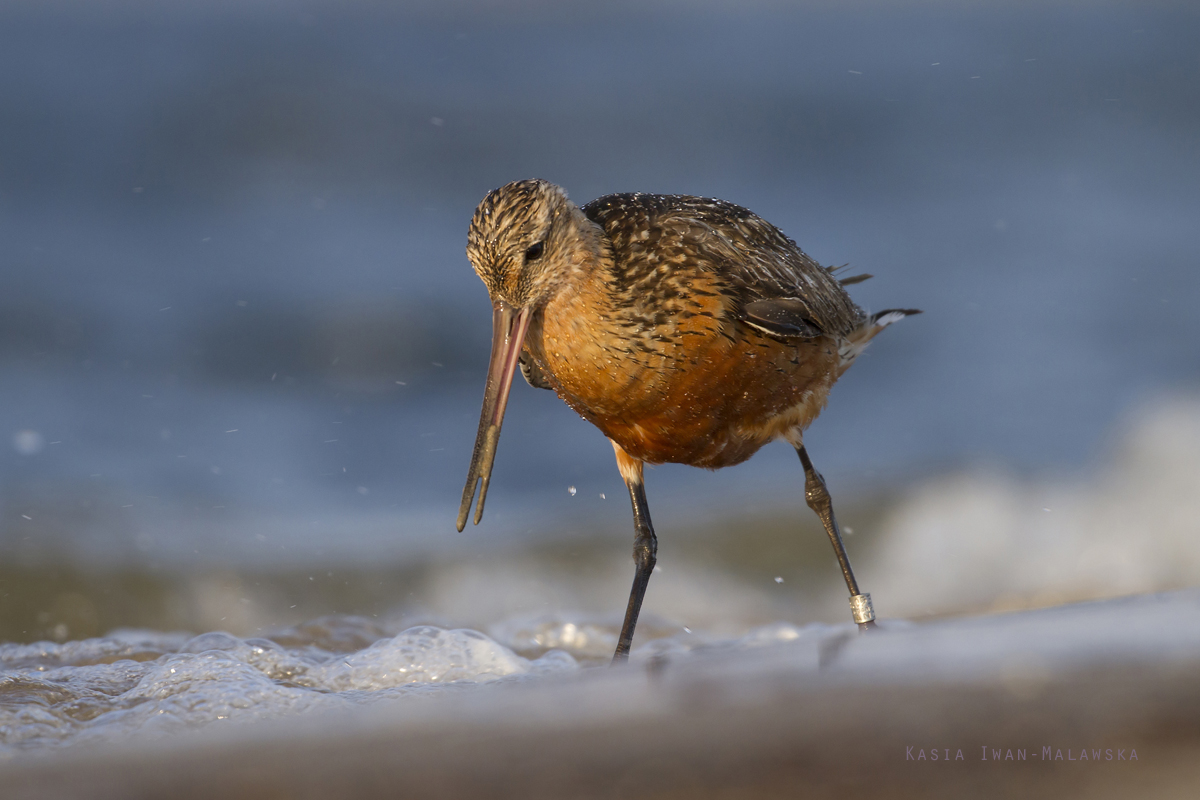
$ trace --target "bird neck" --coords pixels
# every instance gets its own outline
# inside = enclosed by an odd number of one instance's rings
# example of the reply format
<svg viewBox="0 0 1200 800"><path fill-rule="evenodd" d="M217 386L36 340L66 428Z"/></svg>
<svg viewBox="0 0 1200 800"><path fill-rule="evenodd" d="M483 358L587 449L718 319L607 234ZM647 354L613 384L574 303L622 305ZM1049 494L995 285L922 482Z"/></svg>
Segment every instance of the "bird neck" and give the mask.
<svg viewBox="0 0 1200 800"><path fill-rule="evenodd" d="M589 284L608 273L613 263L613 247L608 237L600 226L586 217L578 207L571 206L564 224L558 233L564 243L562 259L556 270L556 279L544 306L584 291Z"/></svg>

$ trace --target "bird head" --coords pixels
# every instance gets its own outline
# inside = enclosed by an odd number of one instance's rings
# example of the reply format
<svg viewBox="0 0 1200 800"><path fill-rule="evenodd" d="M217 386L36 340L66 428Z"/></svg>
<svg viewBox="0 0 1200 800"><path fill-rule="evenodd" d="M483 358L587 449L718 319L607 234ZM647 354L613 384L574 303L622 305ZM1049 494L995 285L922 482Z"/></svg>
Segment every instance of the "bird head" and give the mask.
<svg viewBox="0 0 1200 800"><path fill-rule="evenodd" d="M592 247L587 246L595 238L595 227L569 199L563 189L546 181L537 179L513 182L490 192L476 208L468 233L467 254L474 269L485 284L494 303L502 301L518 309L535 309L543 305L580 268Z"/></svg>
<svg viewBox="0 0 1200 800"><path fill-rule="evenodd" d="M460 532L464 527L479 484L479 499L474 520L477 525L481 518L497 443L511 385L531 319L557 293L561 291L601 255L605 242L600 228L569 200L564 189L543 180L524 180L507 184L489 193L477 207L468 232L467 254L472 266L487 287L493 306L493 340L482 411L472 461L457 523Z"/></svg>

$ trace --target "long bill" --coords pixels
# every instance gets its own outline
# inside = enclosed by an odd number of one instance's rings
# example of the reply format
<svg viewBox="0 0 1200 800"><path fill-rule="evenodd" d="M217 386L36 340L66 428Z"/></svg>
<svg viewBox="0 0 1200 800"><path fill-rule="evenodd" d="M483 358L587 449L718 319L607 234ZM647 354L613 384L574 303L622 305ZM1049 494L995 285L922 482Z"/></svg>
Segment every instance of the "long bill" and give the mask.
<svg viewBox="0 0 1200 800"><path fill-rule="evenodd" d="M509 394L531 316L528 308L518 309L501 300L494 304L492 347L478 432L457 521L457 530L463 531L479 483L479 498L474 517L474 525L481 520L497 445Z"/></svg>

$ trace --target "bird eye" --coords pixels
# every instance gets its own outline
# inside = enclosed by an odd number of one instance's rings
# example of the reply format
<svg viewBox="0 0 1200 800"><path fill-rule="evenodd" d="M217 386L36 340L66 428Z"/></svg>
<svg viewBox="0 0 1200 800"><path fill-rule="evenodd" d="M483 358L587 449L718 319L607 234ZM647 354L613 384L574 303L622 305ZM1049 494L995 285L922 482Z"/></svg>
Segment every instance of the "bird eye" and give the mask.
<svg viewBox="0 0 1200 800"><path fill-rule="evenodd" d="M540 241L527 249L525 253L525 261L527 262L537 260L542 256L544 249L544 242Z"/></svg>

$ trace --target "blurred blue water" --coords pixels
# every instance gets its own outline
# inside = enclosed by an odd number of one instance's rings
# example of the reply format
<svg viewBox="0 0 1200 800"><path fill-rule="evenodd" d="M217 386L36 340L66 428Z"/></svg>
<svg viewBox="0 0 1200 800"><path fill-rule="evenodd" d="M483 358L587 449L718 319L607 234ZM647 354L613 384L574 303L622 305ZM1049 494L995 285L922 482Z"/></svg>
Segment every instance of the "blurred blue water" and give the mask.
<svg viewBox="0 0 1200 800"><path fill-rule="evenodd" d="M486 293L463 256L466 222L484 192L513 178L540 176L561 183L579 202L615 190L716 195L748 206L783 228L817 259L876 274L852 293L866 308L922 307L927 313L886 332L842 381L807 440L836 491L890 483L943 466L988 459L1028 470L1076 468L1097 459L1104 433L1132 402L1200 375L1197 252L1200 189L1199 16L1186 5L850 5L800 9L653 4L573 10L537 3L503 11L480 5L386 9L370 4L89 6L16 4L0 8L0 550L34 558L249 558L266 519L321 559L351 548L359 558L387 557L452 527L477 418L490 331ZM485 527L494 533L608 523L623 533L628 511L606 441L549 394L518 385L510 405ZM651 501L660 516L799 500L799 469L786 446L716 475L670 466L650 473ZM36 453L10 439L24 429L42 436ZM301 524L327 527L328 537L292 532Z"/></svg>

